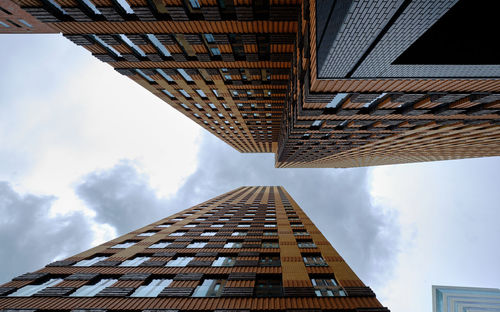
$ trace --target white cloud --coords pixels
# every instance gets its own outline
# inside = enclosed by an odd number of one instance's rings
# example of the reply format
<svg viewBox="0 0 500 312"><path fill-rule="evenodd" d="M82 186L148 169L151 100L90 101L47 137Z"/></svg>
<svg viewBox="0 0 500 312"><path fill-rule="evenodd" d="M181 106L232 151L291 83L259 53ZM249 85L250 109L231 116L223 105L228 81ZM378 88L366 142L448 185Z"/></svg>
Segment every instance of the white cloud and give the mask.
<svg viewBox="0 0 500 312"><path fill-rule="evenodd" d="M497 287L500 279L500 269L498 265L500 228L498 224L500 213L498 202L498 177L500 173L500 158L487 158L465 160L380 167L373 170L372 193L378 203L397 209L402 230L402 243L393 278L386 281L386 287L378 294L393 311L423 311L431 309L431 284L441 285Z"/></svg>

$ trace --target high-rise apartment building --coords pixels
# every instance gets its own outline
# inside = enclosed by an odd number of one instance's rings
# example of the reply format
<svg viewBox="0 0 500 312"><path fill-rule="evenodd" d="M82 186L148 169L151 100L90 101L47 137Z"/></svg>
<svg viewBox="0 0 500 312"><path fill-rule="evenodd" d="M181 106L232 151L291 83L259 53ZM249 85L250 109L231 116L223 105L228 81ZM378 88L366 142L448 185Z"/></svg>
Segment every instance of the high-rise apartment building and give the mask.
<svg viewBox="0 0 500 312"><path fill-rule="evenodd" d="M388 311L379 302L372 291L360 280L286 191L281 187L241 187L69 258L52 263L37 271L19 276L0 287L0 310L45 311L256 311L361 311L367 312Z"/></svg>
<svg viewBox="0 0 500 312"><path fill-rule="evenodd" d="M500 64L493 37L499 4L495 1L453 0L337 0L4 0L0 0L0 32L59 32L153 93L240 152L275 152L277 167L349 167L500 155Z"/></svg>
<svg viewBox="0 0 500 312"><path fill-rule="evenodd" d="M500 289L494 288L465 287L445 286L440 286L432 285L432 292L433 308L432 312L454 312L477 311L500 312Z"/></svg>

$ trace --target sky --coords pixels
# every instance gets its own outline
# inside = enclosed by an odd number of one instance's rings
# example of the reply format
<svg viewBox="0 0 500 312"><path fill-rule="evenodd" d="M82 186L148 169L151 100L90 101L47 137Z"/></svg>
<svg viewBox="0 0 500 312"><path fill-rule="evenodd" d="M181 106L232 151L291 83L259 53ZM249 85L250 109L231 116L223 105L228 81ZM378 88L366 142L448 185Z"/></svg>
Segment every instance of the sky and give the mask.
<svg viewBox="0 0 500 312"><path fill-rule="evenodd" d="M379 300L393 311L431 311L431 285L500 287L500 218L499 189L500 157L349 169L275 169L273 154L240 154L141 87L59 35L0 35L0 180L0 284L26 272L34 271L55 260L62 259L243 185L283 185L363 281L375 291Z"/></svg>

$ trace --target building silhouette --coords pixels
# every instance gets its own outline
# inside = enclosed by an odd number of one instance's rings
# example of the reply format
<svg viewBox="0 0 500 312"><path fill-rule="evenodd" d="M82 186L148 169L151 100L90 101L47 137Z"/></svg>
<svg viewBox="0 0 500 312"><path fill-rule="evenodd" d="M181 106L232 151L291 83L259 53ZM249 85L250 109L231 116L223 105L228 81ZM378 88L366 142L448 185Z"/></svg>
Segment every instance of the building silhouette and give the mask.
<svg viewBox="0 0 500 312"><path fill-rule="evenodd" d="M0 311L6 311L233 311L351 311L378 312L389 311L380 304L372 290L359 279L283 187L241 187L64 260L54 262L37 271L19 276L0 287Z"/></svg>
<svg viewBox="0 0 500 312"><path fill-rule="evenodd" d="M449 0L377 0L371 1L347 0L0 0L0 32L11 33L59 32L163 100L240 152L275 153L276 167L351 167L500 155L499 131L500 87L500 64L492 33L496 27L497 1Z"/></svg>

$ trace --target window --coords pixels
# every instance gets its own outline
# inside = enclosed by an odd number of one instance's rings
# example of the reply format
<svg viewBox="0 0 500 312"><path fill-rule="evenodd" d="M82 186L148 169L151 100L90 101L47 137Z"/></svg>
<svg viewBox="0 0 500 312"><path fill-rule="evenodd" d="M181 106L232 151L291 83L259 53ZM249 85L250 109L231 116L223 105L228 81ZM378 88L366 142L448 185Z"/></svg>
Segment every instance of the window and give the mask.
<svg viewBox="0 0 500 312"><path fill-rule="evenodd" d="M208 43L215 43L215 40L212 34L204 34L205 39L207 42Z"/></svg>
<svg viewBox="0 0 500 312"><path fill-rule="evenodd" d="M141 233L136 236L140 236L147 237L155 235L158 232L154 231L149 231L147 232Z"/></svg>
<svg viewBox="0 0 500 312"><path fill-rule="evenodd" d="M298 243L298 247L301 248L316 248L317 246L311 241L299 241Z"/></svg>
<svg viewBox="0 0 500 312"><path fill-rule="evenodd" d="M99 256L90 259L82 260L73 265L76 266L90 266L96 263L107 259L109 257L105 256Z"/></svg>
<svg viewBox="0 0 500 312"><path fill-rule="evenodd" d="M186 266L189 262L193 260L193 257L178 257L174 259L169 261L166 265L168 267L182 267Z"/></svg>
<svg viewBox="0 0 500 312"><path fill-rule="evenodd" d="M299 223L291 223L291 225L290 223L291 227L303 227L303 224Z"/></svg>
<svg viewBox="0 0 500 312"><path fill-rule="evenodd" d="M326 108L335 108L341 101L345 99L348 95L347 93L337 93L334 98L327 104Z"/></svg>
<svg viewBox="0 0 500 312"><path fill-rule="evenodd" d="M210 103L208 104L211 109L215 110L218 108L212 103Z"/></svg>
<svg viewBox="0 0 500 312"><path fill-rule="evenodd" d="M92 38L102 46L112 53L113 54L118 57L121 57L121 54L115 49L102 40L102 39L95 35L91 35Z"/></svg>
<svg viewBox="0 0 500 312"><path fill-rule="evenodd" d="M102 14L101 13L90 0L83 0L83 1L87 7L91 9L92 10L94 14L98 15Z"/></svg>
<svg viewBox="0 0 500 312"><path fill-rule="evenodd" d="M194 81L193 80L189 74L187 74L187 72L183 69L177 69L177 70L183 77L186 81L190 82Z"/></svg>
<svg viewBox="0 0 500 312"><path fill-rule="evenodd" d="M189 0L189 5L190 3L191 8L195 9L199 9L201 6L198 0Z"/></svg>
<svg viewBox="0 0 500 312"><path fill-rule="evenodd" d="M151 83L155 81L156 80L152 79L149 75L145 74L142 70L138 69L135 69L136 72L145 79L149 82L151 82Z"/></svg>
<svg viewBox="0 0 500 312"><path fill-rule="evenodd" d="M149 246L148 248L164 248L168 246L172 242L160 241L156 243Z"/></svg>
<svg viewBox="0 0 500 312"><path fill-rule="evenodd" d="M197 227L199 224L186 224L188 225L184 225L184 227L191 228Z"/></svg>
<svg viewBox="0 0 500 312"><path fill-rule="evenodd" d="M276 219L277 218L266 217L265 220L268 221L275 221Z"/></svg>
<svg viewBox="0 0 500 312"><path fill-rule="evenodd" d="M208 243L204 242L194 242L190 243L190 244L185 247L187 248L202 248Z"/></svg>
<svg viewBox="0 0 500 312"><path fill-rule="evenodd" d="M304 255L303 260L306 266L329 266L321 256L305 256Z"/></svg>
<svg viewBox="0 0 500 312"><path fill-rule="evenodd" d="M240 242L227 242L224 246L224 248L242 248L242 243Z"/></svg>
<svg viewBox="0 0 500 312"><path fill-rule="evenodd" d="M279 266L281 265L280 258L279 256L262 256L259 260L259 265L262 266Z"/></svg>
<svg viewBox="0 0 500 312"><path fill-rule="evenodd" d="M339 286L338 285L334 278L312 278L311 281L315 289L315 293L317 297L322 297L345 296L346 295L343 289Z"/></svg>
<svg viewBox="0 0 500 312"><path fill-rule="evenodd" d="M251 221L254 219L252 218L243 218L242 221Z"/></svg>
<svg viewBox="0 0 500 312"><path fill-rule="evenodd" d="M162 228L167 228L171 226L172 224L165 223L167 224L161 224L156 226Z"/></svg>
<svg viewBox="0 0 500 312"><path fill-rule="evenodd" d="M258 297L278 297L282 295L281 279L276 278L274 279L260 279L256 281L255 286L255 296Z"/></svg>
<svg viewBox="0 0 500 312"><path fill-rule="evenodd" d="M21 288L16 291L8 296L16 297L21 296L30 296L48 287L51 287L63 281L63 279L50 279L42 284L36 285L28 285Z"/></svg>
<svg viewBox="0 0 500 312"><path fill-rule="evenodd" d="M299 231L295 231L293 232L295 236L309 236L309 233L307 231L303 230L297 230Z"/></svg>
<svg viewBox="0 0 500 312"><path fill-rule="evenodd" d="M212 264L212 266L229 267L235 266L234 265L237 259L234 257L228 257L222 256L224 257L218 257Z"/></svg>
<svg viewBox="0 0 500 312"><path fill-rule="evenodd" d="M161 69L156 69L157 72L166 80L170 82L171 82L175 81L171 78L171 76L167 74Z"/></svg>
<svg viewBox="0 0 500 312"><path fill-rule="evenodd" d="M75 297L90 297L94 296L101 291L106 288L109 287L117 282L117 280L115 279L101 279L101 280L96 283L97 284L83 286L77 289L74 293L70 294L70 296Z"/></svg>
<svg viewBox="0 0 500 312"><path fill-rule="evenodd" d="M181 236L185 235L186 232L182 231L177 231L179 232L175 232L168 234L171 236Z"/></svg>
<svg viewBox="0 0 500 312"><path fill-rule="evenodd" d="M266 223L268 224L264 224L264 227L276 227L276 224Z"/></svg>
<svg viewBox="0 0 500 312"><path fill-rule="evenodd" d="M136 257L132 259L122 262L119 266L126 267L134 267L138 266L142 263L150 259L150 257L143 256L141 257Z"/></svg>
<svg viewBox="0 0 500 312"><path fill-rule="evenodd" d="M212 48L210 48L210 50L212 54L212 55L217 56L221 55L221 53L219 49L220 48L214 47Z"/></svg>
<svg viewBox="0 0 500 312"><path fill-rule="evenodd" d="M239 224L236 226L242 228L246 227L250 227L250 224Z"/></svg>
<svg viewBox="0 0 500 312"><path fill-rule="evenodd" d="M215 228L219 228L224 226L224 224L213 224L209 227Z"/></svg>
<svg viewBox="0 0 500 312"><path fill-rule="evenodd" d="M246 236L247 234L247 232L239 231L235 231L237 232L234 232L230 235L233 236Z"/></svg>
<svg viewBox="0 0 500 312"><path fill-rule="evenodd" d="M195 89L195 90L198 94L200 97L205 98L207 97L203 90L199 89Z"/></svg>
<svg viewBox="0 0 500 312"><path fill-rule="evenodd" d="M199 235L201 236L214 236L218 233L216 232L210 231L208 232L204 232Z"/></svg>
<svg viewBox="0 0 500 312"><path fill-rule="evenodd" d="M123 9L127 14L134 14L134 12L131 8L127 1L125 0L117 0L117 2Z"/></svg>
<svg viewBox="0 0 500 312"><path fill-rule="evenodd" d="M264 231L263 234L265 236L276 236L277 234L277 232L275 231Z"/></svg>
<svg viewBox="0 0 500 312"><path fill-rule="evenodd" d="M191 98L191 97L185 90L181 89L179 89L178 92L180 92L183 96L187 98Z"/></svg>
<svg viewBox="0 0 500 312"><path fill-rule="evenodd" d="M279 244L278 242L268 241L264 241L266 242L262 242L262 248L279 248Z"/></svg>
<svg viewBox="0 0 500 312"><path fill-rule="evenodd" d="M131 297L154 297L158 296L164 288L170 285L172 281L171 279L154 279L147 285L141 286L136 289L134 293L131 294Z"/></svg>
<svg viewBox="0 0 500 312"><path fill-rule="evenodd" d="M162 89L161 91L168 96L173 99L175 99L175 97L172 93L165 89Z"/></svg>
<svg viewBox="0 0 500 312"><path fill-rule="evenodd" d="M126 241L122 243L120 243L111 247L112 248L127 248L132 246L136 244L138 242L134 241Z"/></svg>
<svg viewBox="0 0 500 312"><path fill-rule="evenodd" d="M202 285L198 286L195 290L192 296L195 297L220 297L222 293L222 290L226 282L225 280L224 280L207 279L203 281Z"/></svg>
<svg viewBox="0 0 500 312"><path fill-rule="evenodd" d="M218 91L216 89L212 89L212 91L216 97L219 97ZM224 103L223 106L225 106Z"/></svg>
<svg viewBox="0 0 500 312"><path fill-rule="evenodd" d="M162 55L167 57L171 56L171 54L162 43L158 40L156 36L152 34L148 34L146 35L152 44L159 50Z"/></svg>
<svg viewBox="0 0 500 312"><path fill-rule="evenodd" d="M122 34L119 35L119 36L126 44L128 46L139 55L142 57L146 57L146 53L129 39L126 35Z"/></svg>
<svg viewBox="0 0 500 312"><path fill-rule="evenodd" d="M175 218L170 221L172 221L176 222L184 220L183 218Z"/></svg>

